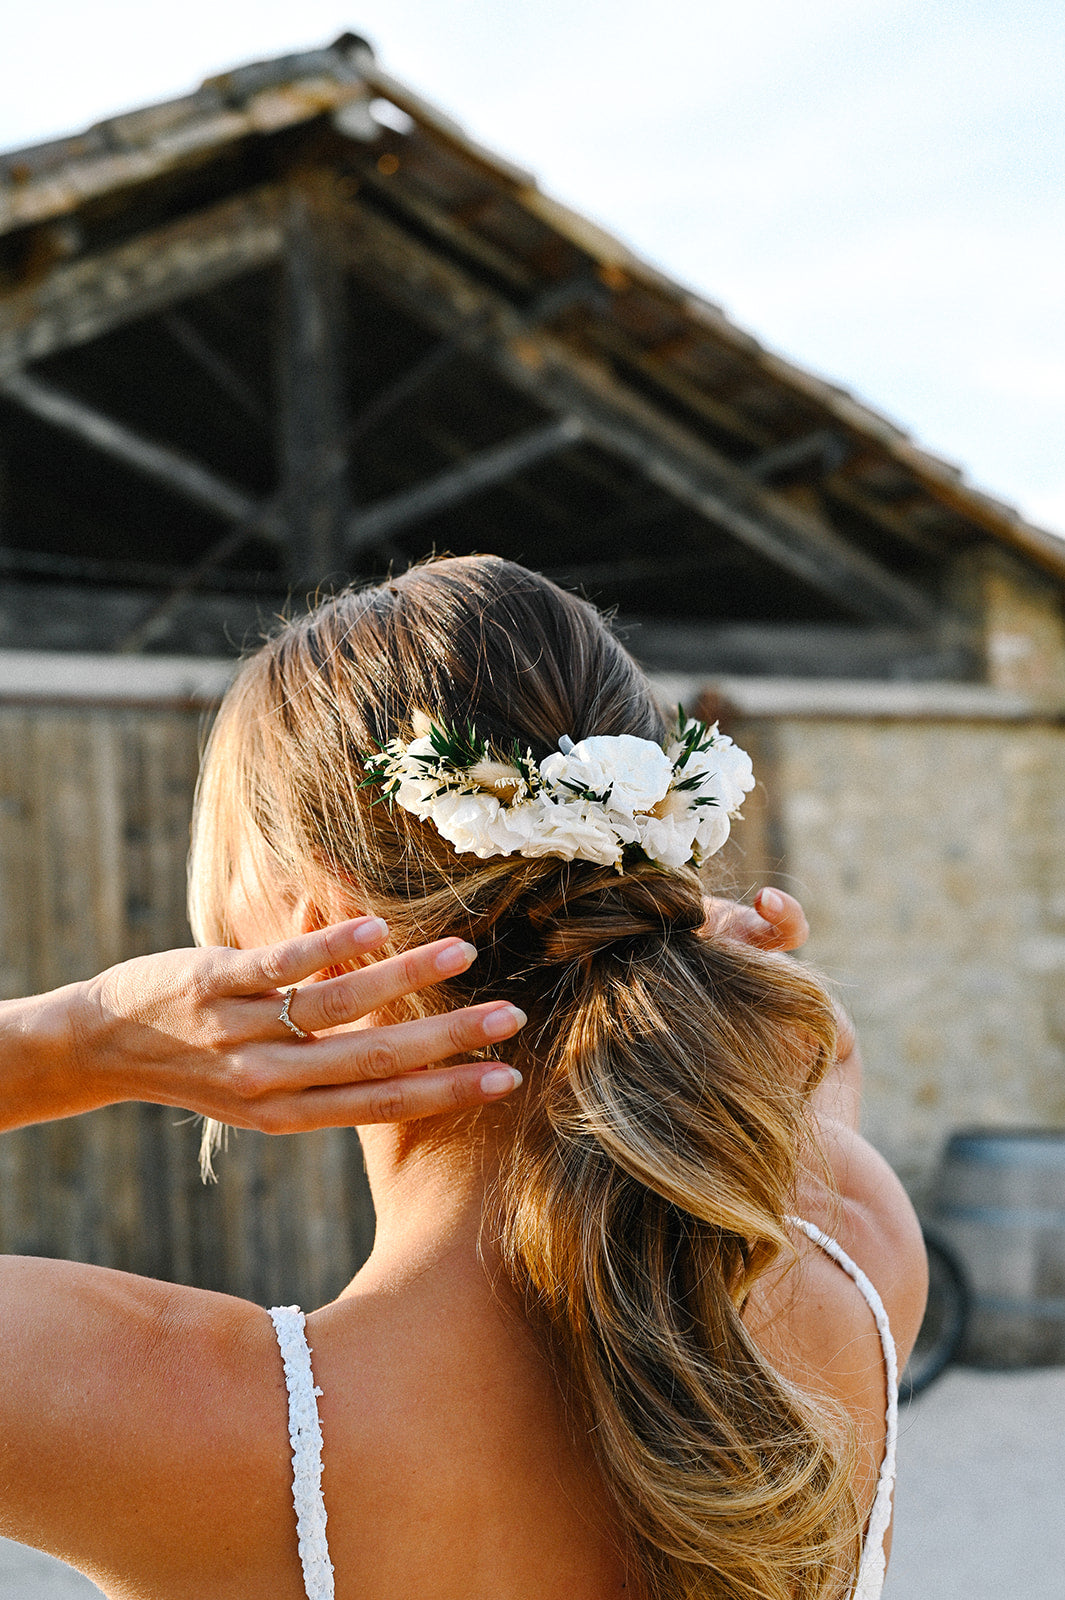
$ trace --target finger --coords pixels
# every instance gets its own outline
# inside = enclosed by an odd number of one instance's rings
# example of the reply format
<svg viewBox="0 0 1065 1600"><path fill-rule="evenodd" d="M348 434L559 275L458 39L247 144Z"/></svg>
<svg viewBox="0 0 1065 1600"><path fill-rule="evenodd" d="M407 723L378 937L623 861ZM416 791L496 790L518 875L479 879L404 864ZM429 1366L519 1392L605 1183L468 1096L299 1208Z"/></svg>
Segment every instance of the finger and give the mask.
<svg viewBox="0 0 1065 1600"><path fill-rule="evenodd" d="M268 1100L282 1087L294 1091L339 1084L387 1080L441 1061L485 1049L513 1036L526 1022L525 1012L507 1003L489 1002L470 1008L376 1028L339 1033L299 1042L260 1045L241 1063L237 1080L244 1098Z"/></svg>
<svg viewBox="0 0 1065 1600"><path fill-rule="evenodd" d="M706 917L702 932L709 937L732 938L762 949L778 951L793 950L805 943L810 931L800 903L791 896L781 891L765 888L755 896L755 906L746 906L727 899L708 897L704 902Z"/></svg>
<svg viewBox="0 0 1065 1600"><path fill-rule="evenodd" d="M328 968L342 966L365 955L382 944L388 935L387 924L378 917L361 917L299 935L276 944L245 951L217 952L224 959L218 970L219 990L231 995L250 995L295 984Z"/></svg>
<svg viewBox="0 0 1065 1600"><path fill-rule="evenodd" d="M704 902L706 919L701 930L705 936L731 938L750 943L760 943L771 935L770 925L752 908L734 901L717 898L707 898Z"/></svg>
<svg viewBox="0 0 1065 1600"><path fill-rule="evenodd" d="M792 896L783 891L773 888L762 888L755 897L755 906L762 919L771 927L773 936L772 941L765 947L782 950L794 950L804 945L809 937L809 926L801 904Z"/></svg>
<svg viewBox="0 0 1065 1600"><path fill-rule="evenodd" d="M463 1064L374 1083L322 1087L275 1101L256 1121L256 1125L269 1133L287 1133L327 1127L394 1123L474 1109L501 1100L522 1083L521 1073L506 1064L480 1062Z"/></svg>
<svg viewBox="0 0 1065 1600"><path fill-rule="evenodd" d="M305 986L291 997L289 1018L307 1033L343 1026L388 1006L404 996L467 970L478 953L473 946L457 938L450 938L410 950L341 976ZM264 1030L267 1037L276 1036L276 1026ZM273 1006L273 998L264 1004L264 1010ZM270 1022L276 1021L276 1006Z"/></svg>

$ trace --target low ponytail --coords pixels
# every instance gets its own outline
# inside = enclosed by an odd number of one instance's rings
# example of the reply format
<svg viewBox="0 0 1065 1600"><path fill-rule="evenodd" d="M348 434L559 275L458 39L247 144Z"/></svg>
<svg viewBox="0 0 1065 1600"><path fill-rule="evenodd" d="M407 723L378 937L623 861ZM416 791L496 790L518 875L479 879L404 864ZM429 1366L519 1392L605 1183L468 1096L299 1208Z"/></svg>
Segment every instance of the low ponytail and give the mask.
<svg viewBox="0 0 1065 1600"><path fill-rule="evenodd" d="M542 1092L529 1095L501 1177L501 1242L506 1265L569 1377L571 1412L588 1436L653 1600L839 1600L857 1564L858 1535L845 1428L833 1446L794 1390L770 1368L747 1333L740 1316L754 1281L788 1244L783 1225L796 1180L806 1095L833 1055L835 1021L825 991L795 963L698 936L703 906L695 873L600 874L548 927L542 958L555 983L531 1045L543 1072Z"/></svg>
<svg viewBox="0 0 1065 1600"><path fill-rule="evenodd" d="M636 1600L841 1600L857 1567L858 1521L851 1489L853 1454L843 1414L806 1400L768 1365L745 1331L741 1312L758 1277L789 1245L784 1224L806 1135L806 1097L834 1051L834 1015L823 989L794 962L701 937L702 885L693 869L662 871L631 853L621 874L586 861L460 854L428 823L375 794L361 765L365 753L411 737L414 708L454 731L471 725L494 751L528 750L536 762L559 750L560 739L628 735L665 747L668 731L645 678L591 606L532 573L494 557L434 561L366 591L344 593L287 627L244 666L217 719L200 789L189 883L197 938L228 943L233 880L254 866L265 904L301 899L334 916L372 910L388 921L395 950L450 934L473 940L480 956L472 970L393 1006L396 1019L506 995L527 1009L530 1023L507 1056L526 1071L526 1088L511 1101L492 1227L507 1271L547 1344L575 1426L590 1439L625 1538Z"/></svg>

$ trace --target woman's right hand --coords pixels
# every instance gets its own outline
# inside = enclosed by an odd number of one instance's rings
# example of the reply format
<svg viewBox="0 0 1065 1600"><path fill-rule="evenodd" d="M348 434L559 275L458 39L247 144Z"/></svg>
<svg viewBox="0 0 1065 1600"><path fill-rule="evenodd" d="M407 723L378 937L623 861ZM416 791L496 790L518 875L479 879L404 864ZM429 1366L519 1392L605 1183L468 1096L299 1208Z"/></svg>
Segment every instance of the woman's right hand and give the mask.
<svg viewBox="0 0 1065 1600"><path fill-rule="evenodd" d="M506 1002L493 1002L405 1023L374 1026L374 1013L403 997L466 970L477 953L459 939L447 939L299 987L291 997L290 1020L308 1036L300 1039L281 1019L284 989L364 957L388 937L381 920L363 917L258 949L184 949L126 960L86 983L0 1007L0 1077L5 1085L0 1124L8 1129L130 1099L179 1106L236 1126L278 1133L330 1126L392 1122L473 1108L505 1097L521 1080L514 1068L489 1061L434 1066L495 1045L519 1031L525 1016Z"/></svg>

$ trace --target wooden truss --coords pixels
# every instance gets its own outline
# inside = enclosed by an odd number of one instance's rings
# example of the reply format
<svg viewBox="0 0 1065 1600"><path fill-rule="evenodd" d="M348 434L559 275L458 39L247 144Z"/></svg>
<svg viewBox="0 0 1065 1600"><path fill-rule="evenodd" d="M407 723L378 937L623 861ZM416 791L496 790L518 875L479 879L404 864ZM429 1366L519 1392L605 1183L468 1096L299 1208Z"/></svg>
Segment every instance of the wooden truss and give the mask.
<svg viewBox="0 0 1065 1600"><path fill-rule="evenodd" d="M723 540L735 541L831 601L845 615L928 641L952 626L933 598L850 541L819 511L802 506L773 486L783 472L810 465L845 499L837 469L850 449L842 434L826 428L776 447L752 437L747 460L728 458L676 409L657 405L610 355L610 329L599 342L569 338L559 325L576 305L593 318L605 291L593 277L575 277L522 307L488 281L339 182L329 167L309 167L93 254L60 265L0 301L0 396L223 520L228 532L188 570L176 576L160 609L126 644L138 649L158 631L159 618L253 535L271 540L283 551L291 582L311 587L349 570L364 552L384 549L395 534L494 485L511 484L534 463L590 444L696 514L709 561ZM172 445L145 436L35 372L36 363L147 316L163 317L170 334L233 400L261 422L263 404L181 310L185 301L270 264L280 268L276 492L260 500ZM370 505L349 504L349 466L361 440L456 357L473 354L534 407L542 420ZM437 342L352 417L345 409L345 276L352 273L435 335ZM885 508L862 503L863 515L913 544L915 535Z"/></svg>

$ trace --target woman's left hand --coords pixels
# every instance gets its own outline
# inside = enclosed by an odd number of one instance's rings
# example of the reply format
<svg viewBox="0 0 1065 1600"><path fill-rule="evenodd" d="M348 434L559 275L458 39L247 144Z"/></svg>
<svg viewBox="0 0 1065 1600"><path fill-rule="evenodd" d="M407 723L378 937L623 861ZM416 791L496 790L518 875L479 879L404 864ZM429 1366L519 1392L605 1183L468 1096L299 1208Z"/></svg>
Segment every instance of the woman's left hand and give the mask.
<svg viewBox="0 0 1065 1600"><path fill-rule="evenodd" d="M278 1133L328 1126L391 1122L462 1110L503 1098L522 1080L514 1068L494 1062L460 1062L428 1071L418 1070L492 1047L516 1033L526 1019L516 1007L496 1001L400 1024L373 1026L373 1014L403 997L466 970L476 957L472 946L450 938L297 988L290 999L290 1022L307 1037L300 1037L282 1020L283 989L364 957L387 937L381 920L363 917L258 949L182 949L125 961L83 984L0 1007L0 1125L7 1128L69 1115L128 1099L180 1106L237 1126Z"/></svg>
<svg viewBox="0 0 1065 1600"><path fill-rule="evenodd" d="M708 896L705 902L706 916L703 931L706 935L730 937L762 949L777 951L791 951L801 947L809 937L809 927L802 906L795 898L781 890L766 887L759 890L751 907L726 899Z"/></svg>

